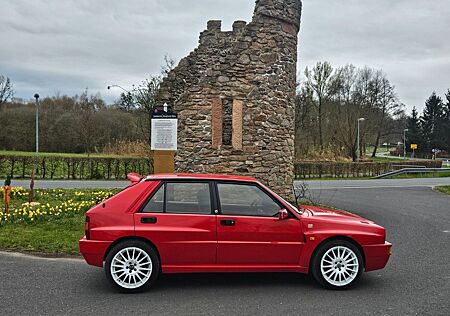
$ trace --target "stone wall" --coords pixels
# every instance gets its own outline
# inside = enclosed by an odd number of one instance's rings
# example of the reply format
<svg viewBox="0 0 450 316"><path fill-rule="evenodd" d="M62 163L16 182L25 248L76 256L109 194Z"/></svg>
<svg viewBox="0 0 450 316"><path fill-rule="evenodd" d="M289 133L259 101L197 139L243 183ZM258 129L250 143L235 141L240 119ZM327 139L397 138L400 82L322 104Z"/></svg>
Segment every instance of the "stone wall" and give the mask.
<svg viewBox="0 0 450 316"><path fill-rule="evenodd" d="M200 34L199 46L174 69L162 83L163 96L161 102L167 102L179 115L179 149L176 156L176 172L236 174L253 176L263 181L280 194L290 197L292 193L294 148L294 104L296 81L297 49L301 10L301 0L258 0L251 23L240 21L234 22L232 31L221 31L221 21L209 21L206 30Z"/></svg>

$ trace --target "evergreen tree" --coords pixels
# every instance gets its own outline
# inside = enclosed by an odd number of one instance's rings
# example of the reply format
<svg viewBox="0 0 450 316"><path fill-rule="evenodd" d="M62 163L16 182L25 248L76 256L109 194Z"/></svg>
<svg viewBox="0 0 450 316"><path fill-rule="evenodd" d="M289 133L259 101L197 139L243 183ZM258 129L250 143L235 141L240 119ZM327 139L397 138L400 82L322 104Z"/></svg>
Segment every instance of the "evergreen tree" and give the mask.
<svg viewBox="0 0 450 316"><path fill-rule="evenodd" d="M450 152L450 88L447 92L446 97L447 102L446 104L444 116L445 124L444 130L445 140L445 149L449 154Z"/></svg>
<svg viewBox="0 0 450 316"><path fill-rule="evenodd" d="M425 148L424 149L426 153L430 153L434 149L445 149L445 117L444 119L445 112L445 107L442 100L434 91L426 102L425 107L421 121L422 132L425 144Z"/></svg>
<svg viewBox="0 0 450 316"><path fill-rule="evenodd" d="M416 108L417 107L414 107L411 114L412 115L407 118L407 127L408 131L406 135L406 140L407 150L410 151L411 145L412 144L417 144L418 146L418 151L423 152L424 148L424 142L423 140L421 128L419 114Z"/></svg>

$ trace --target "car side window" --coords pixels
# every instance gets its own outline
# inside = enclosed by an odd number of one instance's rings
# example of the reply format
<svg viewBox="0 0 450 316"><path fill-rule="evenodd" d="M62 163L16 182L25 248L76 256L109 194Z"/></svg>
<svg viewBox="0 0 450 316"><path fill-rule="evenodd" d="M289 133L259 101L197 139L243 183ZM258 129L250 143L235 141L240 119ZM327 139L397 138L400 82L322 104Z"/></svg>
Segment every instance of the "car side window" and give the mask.
<svg viewBox="0 0 450 316"><path fill-rule="evenodd" d="M197 183L195 182L188 182L182 183L180 182L164 183L150 199L142 210L143 213L164 213L187 214L211 214L211 202L210 187L208 182Z"/></svg>
<svg viewBox="0 0 450 316"><path fill-rule="evenodd" d="M223 183L219 183L217 184L222 214L226 215L255 216L272 217L277 215L282 208L282 206L277 203L266 193L262 189L255 185Z"/></svg>
<svg viewBox="0 0 450 316"><path fill-rule="evenodd" d="M166 207L165 212L170 213L204 214L211 214L211 203L210 186L208 182L202 183L188 182L184 183L178 182L166 183Z"/></svg>
<svg viewBox="0 0 450 316"><path fill-rule="evenodd" d="M146 213L163 213L164 209L163 210L164 204L164 185L162 185L158 190L151 198L147 203L141 212Z"/></svg>

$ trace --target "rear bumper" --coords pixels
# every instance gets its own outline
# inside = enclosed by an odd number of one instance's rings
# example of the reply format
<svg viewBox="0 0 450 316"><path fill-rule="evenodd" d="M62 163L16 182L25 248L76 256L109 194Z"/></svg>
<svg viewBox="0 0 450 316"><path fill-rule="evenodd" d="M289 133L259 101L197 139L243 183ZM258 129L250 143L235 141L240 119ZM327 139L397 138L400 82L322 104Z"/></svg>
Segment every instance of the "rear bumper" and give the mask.
<svg viewBox="0 0 450 316"><path fill-rule="evenodd" d="M382 269L385 267L392 253L392 244L388 242L383 243L385 244L375 245L370 245L362 246L365 256L365 272L372 271Z"/></svg>
<svg viewBox="0 0 450 316"><path fill-rule="evenodd" d="M87 240L85 236L79 241L79 249L84 258L88 264L99 267L103 267L103 261L107 250L112 243L113 242L105 241Z"/></svg>

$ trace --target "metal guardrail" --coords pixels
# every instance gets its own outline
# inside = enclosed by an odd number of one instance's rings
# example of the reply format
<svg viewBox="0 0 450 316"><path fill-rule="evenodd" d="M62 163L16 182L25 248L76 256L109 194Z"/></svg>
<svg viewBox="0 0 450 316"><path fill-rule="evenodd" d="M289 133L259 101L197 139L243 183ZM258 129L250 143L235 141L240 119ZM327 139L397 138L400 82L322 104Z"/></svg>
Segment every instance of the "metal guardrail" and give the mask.
<svg viewBox="0 0 450 316"><path fill-rule="evenodd" d="M379 176L372 178L375 179L380 179L404 174L415 173L435 173L446 172L450 172L450 170L446 168L406 168L402 169L386 173Z"/></svg>

